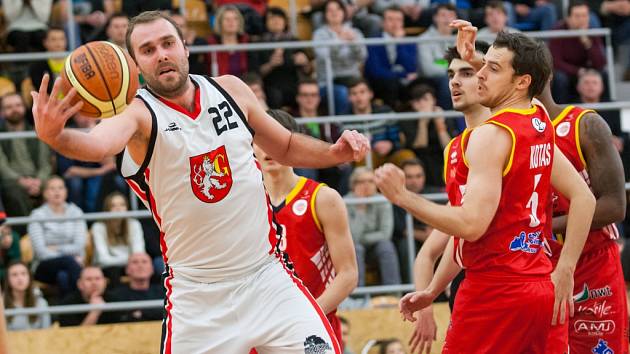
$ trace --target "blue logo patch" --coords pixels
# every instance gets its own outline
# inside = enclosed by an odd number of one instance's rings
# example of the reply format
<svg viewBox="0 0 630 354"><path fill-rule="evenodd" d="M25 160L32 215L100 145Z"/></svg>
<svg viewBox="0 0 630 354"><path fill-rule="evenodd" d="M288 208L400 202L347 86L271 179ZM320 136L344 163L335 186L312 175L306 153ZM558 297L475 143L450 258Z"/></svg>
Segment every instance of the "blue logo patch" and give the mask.
<svg viewBox="0 0 630 354"><path fill-rule="evenodd" d="M608 346L606 341L600 338L598 341L597 345L592 349L592 353L597 354L614 354L614 351L609 347Z"/></svg>
<svg viewBox="0 0 630 354"><path fill-rule="evenodd" d="M523 230L518 236L514 237L514 240L510 244L510 251L520 251L533 254L537 252L540 248L541 244L540 231L526 234Z"/></svg>

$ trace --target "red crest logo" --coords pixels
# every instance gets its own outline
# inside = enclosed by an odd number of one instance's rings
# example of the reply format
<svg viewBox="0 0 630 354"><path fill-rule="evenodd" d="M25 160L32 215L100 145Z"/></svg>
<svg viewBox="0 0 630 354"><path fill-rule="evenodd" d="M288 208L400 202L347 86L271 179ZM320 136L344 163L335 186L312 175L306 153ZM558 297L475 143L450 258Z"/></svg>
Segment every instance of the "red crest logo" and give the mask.
<svg viewBox="0 0 630 354"><path fill-rule="evenodd" d="M190 179L193 192L198 199L207 203L215 203L220 201L226 197L230 190L233 182L232 175L226 150L224 145L209 152L194 156L189 158L190 164Z"/></svg>

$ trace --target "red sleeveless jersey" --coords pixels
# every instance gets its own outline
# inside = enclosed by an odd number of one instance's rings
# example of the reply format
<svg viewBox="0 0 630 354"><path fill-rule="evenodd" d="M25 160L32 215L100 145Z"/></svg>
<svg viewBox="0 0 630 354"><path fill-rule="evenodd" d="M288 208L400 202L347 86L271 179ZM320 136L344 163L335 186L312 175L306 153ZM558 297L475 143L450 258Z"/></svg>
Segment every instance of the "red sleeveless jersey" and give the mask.
<svg viewBox="0 0 630 354"><path fill-rule="evenodd" d="M295 268L297 274L304 284L315 298L319 297L334 278L334 269L327 245L325 237L315 211L315 202L318 191L324 185L313 180L301 177L296 185L286 198L283 204L276 208L276 217L278 222L284 226L286 233L282 247L289 256Z"/></svg>
<svg viewBox="0 0 630 354"><path fill-rule="evenodd" d="M495 114L483 124L493 124L506 130L512 136L512 148L509 160L503 172L501 197L496 213L487 230L481 238L475 242L469 242L456 237L454 257L459 264L467 269L467 276L478 274L502 277L527 278L547 278L552 270L551 262L542 250L548 210L547 206L551 197L551 170L554 152L554 134L552 124L543 108L536 106L526 110L506 109ZM465 197L465 183L468 171L465 151L468 140L464 134L463 145L459 150L462 155L449 191L449 198L454 206L462 205ZM461 198L450 199L456 186L461 192ZM454 142L450 148L452 154Z"/></svg>
<svg viewBox="0 0 630 354"><path fill-rule="evenodd" d="M558 147L576 169L590 187L590 182L587 170L587 165L581 149L579 134L579 127L581 119L587 114L595 111L573 106L567 106L552 122L554 126L556 134L556 143ZM613 223L603 228L596 230L592 230L589 234L582 253L585 254L598 249L607 245L614 240L619 238L618 230ZM553 216L567 215L569 208L569 200L554 190L553 193ZM563 234L554 234L551 238L550 245L552 252L552 258L555 262L558 259L564 238Z"/></svg>

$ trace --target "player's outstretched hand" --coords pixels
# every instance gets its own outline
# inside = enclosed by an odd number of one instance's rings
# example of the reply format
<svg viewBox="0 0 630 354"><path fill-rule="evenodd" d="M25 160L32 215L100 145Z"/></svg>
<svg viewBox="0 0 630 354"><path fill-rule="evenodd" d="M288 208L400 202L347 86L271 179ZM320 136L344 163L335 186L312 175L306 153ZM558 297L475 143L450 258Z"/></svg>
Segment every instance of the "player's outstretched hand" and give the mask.
<svg viewBox="0 0 630 354"><path fill-rule="evenodd" d="M433 300L435 299L435 295L430 292L425 290L409 293L402 297L399 303L399 309L403 317L403 320L407 320L413 322L417 321L413 314L416 312L423 309L432 304Z"/></svg>
<svg viewBox="0 0 630 354"><path fill-rule="evenodd" d="M552 321L552 325L563 324L568 320L567 316L573 317L574 313L573 290L574 282L573 271L565 267L558 265L551 275L551 279L554 285L555 298L554 303ZM567 314L567 308L569 309L569 313Z"/></svg>
<svg viewBox="0 0 630 354"><path fill-rule="evenodd" d="M63 129L67 120L75 114L81 109L83 102L79 101L72 106L71 103L76 94L76 89L72 88L63 99L59 99L61 84L60 79L56 79L49 97L47 90L50 76L45 74L40 85L39 92L33 91L31 93L33 100L33 105L32 109L36 131L39 138L43 141L50 144L59 135Z"/></svg>
<svg viewBox="0 0 630 354"><path fill-rule="evenodd" d="M475 53L475 44L477 32L477 27L473 26L470 22L463 20L453 20L449 25L450 27L458 30L456 42L456 47L461 58L465 61L469 62L473 60Z"/></svg>
<svg viewBox="0 0 630 354"><path fill-rule="evenodd" d="M378 188L384 196L394 204L398 204L400 197L405 193L405 176L403 171L399 168L391 163L387 163L375 170L375 181Z"/></svg>
<svg viewBox="0 0 630 354"><path fill-rule="evenodd" d="M353 161L358 161L362 160L370 149L370 144L368 138L355 130L345 130L335 144L334 143L331 147L332 152L346 162Z"/></svg>
<svg viewBox="0 0 630 354"><path fill-rule="evenodd" d="M409 342L410 350L412 354L416 353L421 354L423 353L430 354L433 341L436 340L437 327L433 313L432 305L429 306L415 313L415 319L416 317L415 326L411 338Z"/></svg>

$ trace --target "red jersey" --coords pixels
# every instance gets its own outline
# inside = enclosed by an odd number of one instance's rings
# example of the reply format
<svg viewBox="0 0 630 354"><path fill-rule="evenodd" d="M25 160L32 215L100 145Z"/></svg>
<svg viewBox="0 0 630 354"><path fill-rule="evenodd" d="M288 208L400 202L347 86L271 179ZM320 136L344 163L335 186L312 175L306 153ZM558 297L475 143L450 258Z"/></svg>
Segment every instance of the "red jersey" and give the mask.
<svg viewBox="0 0 630 354"><path fill-rule="evenodd" d="M551 195L551 173L554 151L554 134L551 121L542 107L535 106L525 110L509 109L501 110L482 124L492 124L507 130L512 138L512 148L508 162L503 172L501 198L495 215L484 235L474 243L455 237L455 260L467 270L467 277L473 274L480 274L503 277L507 276L522 277L548 277L552 269L549 259L542 251L544 233L548 210L547 206ZM452 206L462 205L465 195L465 181L463 177L467 172L465 152L468 140L464 134L461 144L461 158L457 162L458 166L454 180L448 191ZM456 185L461 192L461 198L451 198ZM455 141L450 148L452 154Z"/></svg>
<svg viewBox="0 0 630 354"><path fill-rule="evenodd" d="M334 269L327 245L325 237L316 213L315 206L316 197L319 190L324 184L300 176L297 184L287 196L285 201L279 206L275 208L277 221L285 227L286 235L285 239L284 250L289 256L295 268L297 274L304 284L315 298L319 297L334 278Z"/></svg>
<svg viewBox="0 0 630 354"><path fill-rule="evenodd" d="M590 187L590 182L587 170L587 165L582 152L580 143L579 130L580 121L587 114L595 111L573 106L568 106L552 121L556 134L556 143L558 147L576 169ZM596 230L591 230L583 249L582 254L586 254L590 252L606 246L620 237L615 224L611 224L603 228ZM554 190L553 198L553 216L567 215L569 208L569 200ZM563 234L554 234L551 239L550 246L552 250L553 261L557 261L564 238Z"/></svg>

